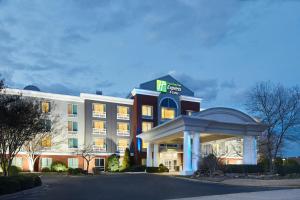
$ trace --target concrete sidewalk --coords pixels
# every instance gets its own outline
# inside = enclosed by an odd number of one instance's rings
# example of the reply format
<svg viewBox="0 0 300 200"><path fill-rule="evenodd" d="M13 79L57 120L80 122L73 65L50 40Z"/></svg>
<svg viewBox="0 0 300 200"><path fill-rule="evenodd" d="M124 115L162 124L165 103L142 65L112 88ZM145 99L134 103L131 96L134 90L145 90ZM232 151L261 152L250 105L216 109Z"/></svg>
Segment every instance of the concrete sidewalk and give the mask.
<svg viewBox="0 0 300 200"><path fill-rule="evenodd" d="M300 189L290 189L288 190L281 190L267 191L257 192L241 193L229 194L221 195L205 196L188 198L184 198L176 199L177 200L242 200L291 200L299 200L300 198Z"/></svg>

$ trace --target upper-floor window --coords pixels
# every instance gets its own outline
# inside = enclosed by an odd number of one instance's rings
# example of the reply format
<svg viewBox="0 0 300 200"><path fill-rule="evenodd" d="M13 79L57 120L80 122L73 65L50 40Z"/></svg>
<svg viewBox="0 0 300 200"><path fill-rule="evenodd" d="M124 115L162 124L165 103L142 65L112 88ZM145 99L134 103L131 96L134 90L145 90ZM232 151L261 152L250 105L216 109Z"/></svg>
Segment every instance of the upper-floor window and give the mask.
<svg viewBox="0 0 300 200"><path fill-rule="evenodd" d="M52 127L52 125L51 120L47 119L44 120L45 126L45 131L50 132Z"/></svg>
<svg viewBox="0 0 300 200"><path fill-rule="evenodd" d="M68 121L68 132L71 133L76 133L78 130L78 122L72 121Z"/></svg>
<svg viewBox="0 0 300 200"><path fill-rule="evenodd" d="M128 120L129 118L129 107L127 106L118 106L117 109L117 119L123 119Z"/></svg>
<svg viewBox="0 0 300 200"><path fill-rule="evenodd" d="M153 124L152 122L147 122L143 121L142 124L142 132L146 132L150 130L151 128L152 130Z"/></svg>
<svg viewBox="0 0 300 200"><path fill-rule="evenodd" d="M127 148L129 147L129 140L127 139L118 139L117 148L118 151L120 152L124 152L126 149Z"/></svg>
<svg viewBox="0 0 300 200"><path fill-rule="evenodd" d="M78 139L76 138L69 138L68 141L68 148L78 148Z"/></svg>
<svg viewBox="0 0 300 200"><path fill-rule="evenodd" d="M51 138L52 139L50 135L48 136L49 135L45 136L43 139L42 137L41 146L45 148L50 148L52 144Z"/></svg>
<svg viewBox="0 0 300 200"><path fill-rule="evenodd" d="M73 117L77 116L78 112L78 108L77 104L68 104L68 115L69 117Z"/></svg>
<svg viewBox="0 0 300 200"><path fill-rule="evenodd" d="M106 139L104 138L94 138L93 141L93 149L94 151L98 151L105 152L106 150Z"/></svg>
<svg viewBox="0 0 300 200"><path fill-rule="evenodd" d="M105 135L107 130L106 127L106 123L105 121L97 120L93 120L93 134L103 134Z"/></svg>
<svg viewBox="0 0 300 200"><path fill-rule="evenodd" d="M43 101L41 104L41 108L43 113L49 113L50 111L50 102L46 101Z"/></svg>
<svg viewBox="0 0 300 200"><path fill-rule="evenodd" d="M106 106L105 104L97 103L93 103L92 107L93 111L93 117L100 117L105 118L106 116Z"/></svg>
<svg viewBox="0 0 300 200"><path fill-rule="evenodd" d="M147 118L153 118L153 106L147 105L142 105L142 117Z"/></svg>
<svg viewBox="0 0 300 200"><path fill-rule="evenodd" d="M117 125L117 135L122 136L129 136L130 134L130 126L128 122L118 122Z"/></svg>
<svg viewBox="0 0 300 200"><path fill-rule="evenodd" d="M163 99L160 105L161 109L161 119L163 120L167 120L174 119L176 116L177 105L176 103L173 99L169 98L164 98L166 99Z"/></svg>

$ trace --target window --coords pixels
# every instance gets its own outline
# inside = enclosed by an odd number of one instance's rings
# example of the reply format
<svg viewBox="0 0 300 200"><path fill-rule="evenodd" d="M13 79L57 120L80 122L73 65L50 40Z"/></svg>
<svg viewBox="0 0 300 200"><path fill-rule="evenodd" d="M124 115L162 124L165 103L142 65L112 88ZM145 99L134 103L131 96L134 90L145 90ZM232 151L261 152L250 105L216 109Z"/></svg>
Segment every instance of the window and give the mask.
<svg viewBox="0 0 300 200"><path fill-rule="evenodd" d="M41 166L42 170L44 168L51 168L52 160L52 158L41 158Z"/></svg>
<svg viewBox="0 0 300 200"><path fill-rule="evenodd" d="M45 122L45 129L48 133L49 131L50 133L52 126L51 120L45 120L44 124Z"/></svg>
<svg viewBox="0 0 300 200"><path fill-rule="evenodd" d="M78 168L78 158L68 158L68 168Z"/></svg>
<svg viewBox="0 0 300 200"><path fill-rule="evenodd" d="M127 148L129 147L129 140L127 139L119 139L118 142L117 146L117 150L120 152L124 152L126 149Z"/></svg>
<svg viewBox="0 0 300 200"><path fill-rule="evenodd" d="M69 138L68 141L68 147L71 148L78 148L78 139L76 138Z"/></svg>
<svg viewBox="0 0 300 200"><path fill-rule="evenodd" d="M68 121L68 132L71 133L76 133L78 130L78 123L74 121Z"/></svg>
<svg viewBox="0 0 300 200"><path fill-rule="evenodd" d="M117 109L117 119L120 119L129 120L129 107L125 106L118 106Z"/></svg>
<svg viewBox="0 0 300 200"><path fill-rule="evenodd" d="M106 123L105 121L95 120L93 122L93 134L100 134L105 135L106 133Z"/></svg>
<svg viewBox="0 0 300 200"><path fill-rule="evenodd" d="M41 145L43 147L47 148L51 147L51 136L44 136L46 137L42 138Z"/></svg>
<svg viewBox="0 0 300 200"><path fill-rule="evenodd" d="M95 167L99 169L100 171L104 171L105 164L105 160L102 158L95 158Z"/></svg>
<svg viewBox="0 0 300 200"><path fill-rule="evenodd" d="M106 116L106 105L104 104L97 103L93 103L92 107L93 111L93 117L100 117L105 118Z"/></svg>
<svg viewBox="0 0 300 200"><path fill-rule="evenodd" d="M175 110L174 108L170 108L162 107L161 110L161 116L162 120L174 119L175 117Z"/></svg>
<svg viewBox="0 0 300 200"><path fill-rule="evenodd" d="M142 148L144 149L148 148L148 143L144 142L144 140L142 140Z"/></svg>
<svg viewBox="0 0 300 200"><path fill-rule="evenodd" d="M12 161L11 165L16 166L22 169L23 167L23 161L22 157L14 157Z"/></svg>
<svg viewBox="0 0 300 200"><path fill-rule="evenodd" d="M106 139L104 138L94 138L93 141L93 149L96 151L106 151Z"/></svg>
<svg viewBox="0 0 300 200"><path fill-rule="evenodd" d="M42 112L45 113L49 113L50 111L50 102L44 101L43 103L42 101L41 109L42 107Z"/></svg>
<svg viewBox="0 0 300 200"><path fill-rule="evenodd" d="M153 106L147 105L142 105L142 116L145 118L153 118Z"/></svg>
<svg viewBox="0 0 300 200"><path fill-rule="evenodd" d="M192 116L192 115L194 112L195 111L187 110L186 113L186 115L191 116Z"/></svg>
<svg viewBox="0 0 300 200"><path fill-rule="evenodd" d="M142 132L146 132L150 130L151 128L152 130L153 124L152 122L147 122L143 121L142 124Z"/></svg>
<svg viewBox="0 0 300 200"><path fill-rule="evenodd" d="M76 117L77 115L77 105L75 104L68 104L68 116L71 117Z"/></svg>
<svg viewBox="0 0 300 200"><path fill-rule="evenodd" d="M122 136L129 136L130 134L130 129L129 125L130 126L128 122L118 122L117 125L117 135Z"/></svg>

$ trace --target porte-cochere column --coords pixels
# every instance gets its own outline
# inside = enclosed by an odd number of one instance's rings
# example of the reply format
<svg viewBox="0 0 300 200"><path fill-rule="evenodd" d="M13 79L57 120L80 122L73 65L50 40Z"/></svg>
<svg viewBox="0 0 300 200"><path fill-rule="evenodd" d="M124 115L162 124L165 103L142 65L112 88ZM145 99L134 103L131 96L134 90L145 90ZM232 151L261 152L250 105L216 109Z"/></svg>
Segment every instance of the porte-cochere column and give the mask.
<svg viewBox="0 0 300 200"><path fill-rule="evenodd" d="M193 174L192 165L192 155L191 138L191 133L188 131L184 131L183 134L183 169L181 173L181 175L189 175Z"/></svg>

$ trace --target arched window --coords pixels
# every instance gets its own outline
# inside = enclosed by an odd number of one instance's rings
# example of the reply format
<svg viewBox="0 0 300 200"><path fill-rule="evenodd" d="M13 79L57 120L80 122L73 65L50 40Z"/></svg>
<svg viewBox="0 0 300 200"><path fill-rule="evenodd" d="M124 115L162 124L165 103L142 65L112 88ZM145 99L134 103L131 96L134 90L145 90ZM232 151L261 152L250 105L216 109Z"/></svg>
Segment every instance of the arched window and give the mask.
<svg viewBox="0 0 300 200"><path fill-rule="evenodd" d="M161 119L164 120L168 120L172 119L176 117L177 104L176 103L173 99L169 98L164 98L166 99L163 99L160 105L161 109Z"/></svg>

